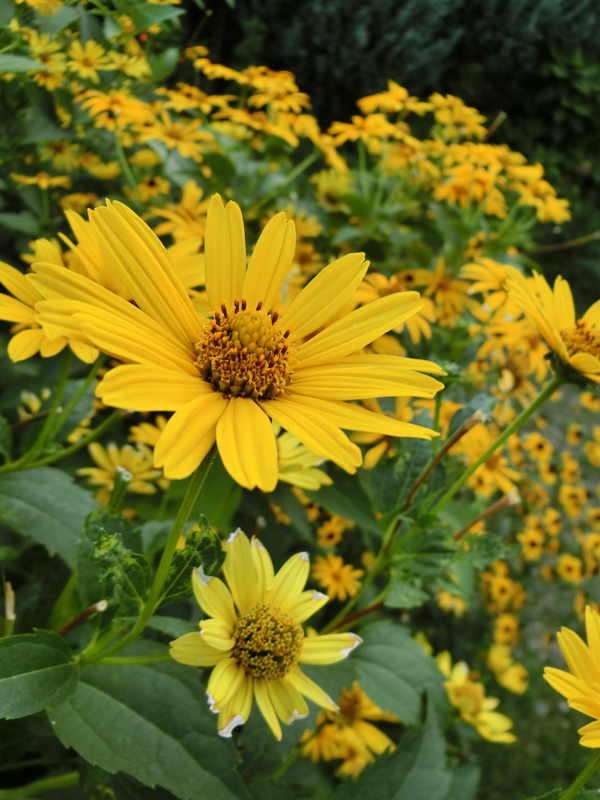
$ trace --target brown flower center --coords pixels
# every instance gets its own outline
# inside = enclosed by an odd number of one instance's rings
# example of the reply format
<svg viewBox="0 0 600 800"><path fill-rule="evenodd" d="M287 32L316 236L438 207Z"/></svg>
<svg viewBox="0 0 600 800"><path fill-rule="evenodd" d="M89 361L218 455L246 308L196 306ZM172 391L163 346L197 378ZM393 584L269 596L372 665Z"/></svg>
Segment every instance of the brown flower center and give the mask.
<svg viewBox="0 0 600 800"><path fill-rule="evenodd" d="M277 324L277 312L269 314L261 310L261 302L254 311L247 309L245 300L236 301L231 312L223 304L220 311L215 311L213 320L205 329L203 339L194 345L198 357L196 363L203 378L212 384L215 390L228 395L246 397L256 400L274 398L282 393L290 379L291 373L290 345L288 341L289 331L282 332Z"/></svg>
<svg viewBox="0 0 600 800"><path fill-rule="evenodd" d="M567 348L570 355L580 352L587 353L600 359L600 332L596 327L583 320L578 320L576 326L570 329L561 331L560 335Z"/></svg>
<svg viewBox="0 0 600 800"><path fill-rule="evenodd" d="M257 603L247 612L239 616L233 631L234 645L232 655L251 677L275 680L284 677L298 662L304 636L303 628L294 618L275 607L264 603Z"/></svg>

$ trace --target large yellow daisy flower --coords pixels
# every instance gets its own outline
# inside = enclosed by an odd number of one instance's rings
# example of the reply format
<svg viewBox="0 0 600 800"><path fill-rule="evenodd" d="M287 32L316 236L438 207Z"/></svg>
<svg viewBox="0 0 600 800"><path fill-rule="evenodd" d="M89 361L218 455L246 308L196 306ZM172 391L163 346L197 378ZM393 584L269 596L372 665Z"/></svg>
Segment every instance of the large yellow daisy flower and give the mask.
<svg viewBox="0 0 600 800"><path fill-rule="evenodd" d="M332 322L358 286L368 267L362 254L349 254L323 269L282 312L275 310L296 249L294 224L281 213L272 218L263 231L247 267L244 230L240 208L231 201L225 208L219 195L212 197L207 220L205 251L207 298L213 312L209 320L200 320L163 245L145 223L127 207L119 202L88 212L94 233L136 304L128 303L83 278L45 263L34 264L34 284L51 302L38 305L39 319L49 335L75 335L125 363L105 375L96 392L106 405L141 411L174 411L155 449L155 463L169 480L185 478L196 469L215 441L226 469L241 486L270 491L277 485L277 449L271 419L315 452L353 473L362 461L361 451L341 429L423 438L435 435L431 430L366 410L347 401L386 396L433 397L443 384L424 372L444 374L433 362L393 356L362 354L360 349L419 310L419 294L411 291L387 296Z"/></svg>
<svg viewBox="0 0 600 800"><path fill-rule="evenodd" d="M200 631L187 634L171 642L171 655L179 662L194 666L214 667L207 684L207 697L211 710L219 714L218 729L221 736L230 737L233 729L247 720L254 699L277 739L282 739L279 720L288 724L309 714L303 695L325 709L339 710L331 698L302 672L298 664L330 664L344 659L362 640L353 633L305 636L301 624L327 602L327 596L315 591L303 591L309 572L308 554L302 552L290 558L275 575L269 553L255 537L251 542L239 528L228 540L227 553L223 569L227 585L218 578L206 576L200 567L193 572L193 588L196 599L209 618L200 622Z"/></svg>
<svg viewBox="0 0 600 800"><path fill-rule="evenodd" d="M507 268L509 277L505 284L508 295L534 322L547 343L562 362L589 381L600 383L600 300L596 301L585 313L582 318L577 319L571 289L567 281L558 275L552 289L544 277L535 272L529 281L514 268Z"/></svg>
<svg viewBox="0 0 600 800"><path fill-rule="evenodd" d="M600 613L591 607L586 605L585 618L588 645L573 631L564 626L557 635L557 640L570 672L550 667L545 668L544 677L552 687L566 698L570 707L594 718L594 721L577 730L581 736L580 743L583 747L600 748Z"/></svg>

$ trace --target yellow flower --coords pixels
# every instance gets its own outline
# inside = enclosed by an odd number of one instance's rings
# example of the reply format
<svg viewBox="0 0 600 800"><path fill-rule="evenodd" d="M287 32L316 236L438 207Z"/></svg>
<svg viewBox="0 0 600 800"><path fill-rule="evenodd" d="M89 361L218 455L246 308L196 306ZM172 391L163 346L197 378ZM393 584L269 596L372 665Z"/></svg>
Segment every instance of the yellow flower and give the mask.
<svg viewBox="0 0 600 800"><path fill-rule="evenodd" d="M569 706L595 719L577 731L581 735L580 744L585 747L600 748L600 694L598 688L600 684L600 612L588 605L585 610L585 619L588 645L573 631L564 626L556 636L570 673L551 667L545 667L544 677L554 689L567 698Z"/></svg>
<svg viewBox="0 0 600 800"><path fill-rule="evenodd" d="M54 327L57 335L77 329L82 340L127 363L107 372L96 391L106 405L141 411L174 411L156 447L155 462L170 480L190 476L216 441L226 471L243 487L272 491L278 480L276 440L270 420L277 422L313 452L331 460L352 474L361 463L362 454L341 429L369 431L428 439L434 434L430 430L365 410L347 401L373 396L414 395L431 398L443 385L423 372L442 372L431 362L394 357L358 354L363 346L419 308L417 292L393 294L326 325L351 295L367 269L361 254L348 254L322 271L280 315L275 307L294 252L294 225L281 214L273 218L262 232L247 269L243 223L239 206L230 202L226 208L217 194L209 208L205 247L207 296L214 313L209 321L199 319L182 282L160 241L139 217L120 202L88 212L97 240L133 297L135 305L102 289L82 276L70 275L68 286L61 271L52 265L36 264L36 284L55 300L40 307L42 323Z"/></svg>
<svg viewBox="0 0 600 800"><path fill-rule="evenodd" d="M506 287L509 296L532 320L555 355L554 364L568 380L581 383L582 379L600 383L600 300L596 301L585 313L582 318L577 319L570 285L560 275L556 279L552 290L544 277L535 272L529 281L515 269L510 269Z"/></svg>
<svg viewBox="0 0 600 800"><path fill-rule="evenodd" d="M473 679L464 660L452 666L450 654L446 651L436 656L436 662L440 670L448 679L444 685L451 703L458 711L463 720L474 727L482 737L490 741L502 743L512 743L517 739L510 731L513 722L507 717L494 710L500 702L497 698L486 697L484 686Z"/></svg>
<svg viewBox="0 0 600 800"><path fill-rule="evenodd" d="M161 472L153 468L151 448L139 443L136 447L128 444L120 447L113 443L108 444L106 448L94 441L87 449L96 466L77 469L77 475L86 476L91 484L103 487L105 491L99 495L103 500L114 486L117 470L123 470L131 476L131 481L127 490L135 493L144 494L152 494L156 492L155 482L161 477Z"/></svg>
<svg viewBox="0 0 600 800"><path fill-rule="evenodd" d="M310 450L290 433L284 432L277 435L278 464L279 480L307 490L317 490L322 486L331 484L332 480L324 471L317 468L319 464L323 463L323 458Z"/></svg>
<svg viewBox="0 0 600 800"><path fill-rule="evenodd" d="M22 185L35 185L44 190L57 187L70 188L71 184L71 179L67 176L51 176L45 172L40 172L34 176L30 176L14 173L10 173L10 177L16 182Z"/></svg>
<svg viewBox="0 0 600 800"><path fill-rule="evenodd" d="M317 556L312 571L312 576L331 598L345 601L347 597L353 597L357 592L360 586L360 579L365 572L361 569L356 569L350 564L345 564L340 556L328 553L326 557Z"/></svg>
<svg viewBox="0 0 600 800"><path fill-rule="evenodd" d="M247 720L254 699L276 738L281 739L280 720L287 724L309 714L303 695L325 709L338 710L332 699L301 671L299 664L330 664L344 659L362 640L353 633L305 636L301 623L327 603L327 597L315 591L303 591L309 572L308 554L301 553L291 557L275 575L270 555L256 537L251 541L239 529L229 537L224 568L225 583L218 578L205 575L200 567L194 571L192 580L196 600L208 617L200 623L201 632L186 634L171 643L171 654L175 660L188 665L214 667L208 682L207 695L211 711L219 713L218 728L220 736L230 737L233 729Z"/></svg>
<svg viewBox="0 0 600 800"><path fill-rule="evenodd" d="M98 70L108 69L108 61L101 45L90 39L82 46L81 42L74 40L67 51L70 58L68 65L71 72L75 72L81 79L89 79L95 83L99 82Z"/></svg>

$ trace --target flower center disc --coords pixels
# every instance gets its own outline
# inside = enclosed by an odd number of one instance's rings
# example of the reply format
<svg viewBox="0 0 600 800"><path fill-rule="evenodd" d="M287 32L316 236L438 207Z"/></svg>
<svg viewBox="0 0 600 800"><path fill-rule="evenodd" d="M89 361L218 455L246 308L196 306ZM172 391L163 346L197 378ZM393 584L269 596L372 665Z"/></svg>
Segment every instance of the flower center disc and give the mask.
<svg viewBox="0 0 600 800"><path fill-rule="evenodd" d="M288 341L289 331L282 332L277 325L277 311L270 315L261 310L261 303L255 311L246 309L246 300L236 301L230 313L224 304L214 315L214 319L205 329L203 339L194 345L198 357L196 363L203 378L212 384L215 390L226 394L254 399L271 399L281 394L289 380L291 372Z"/></svg>
<svg viewBox="0 0 600 800"><path fill-rule="evenodd" d="M566 346L570 355L580 352L587 353L600 359L600 332L592 325L590 326L585 320L579 320L574 328L561 331L560 335Z"/></svg>
<svg viewBox="0 0 600 800"><path fill-rule="evenodd" d="M240 615L234 628L233 635L235 642L232 655L250 676L270 680L283 678L298 661L300 655L304 633L300 624L293 618L275 607L262 603L258 603L245 613Z"/></svg>

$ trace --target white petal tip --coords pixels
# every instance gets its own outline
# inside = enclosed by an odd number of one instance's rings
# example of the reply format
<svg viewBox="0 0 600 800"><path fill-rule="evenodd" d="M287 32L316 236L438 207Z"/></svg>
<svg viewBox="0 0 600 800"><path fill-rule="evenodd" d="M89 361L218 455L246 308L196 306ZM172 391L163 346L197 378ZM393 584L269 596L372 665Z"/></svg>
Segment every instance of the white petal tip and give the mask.
<svg viewBox="0 0 600 800"><path fill-rule="evenodd" d="M230 544L234 542L236 538L240 535L244 535L240 528L237 528L236 531L232 532L229 536L226 543Z"/></svg>
<svg viewBox="0 0 600 800"><path fill-rule="evenodd" d="M260 550L265 551L266 549L262 543L257 537L253 536L251 542L252 546Z"/></svg>
<svg viewBox="0 0 600 800"><path fill-rule="evenodd" d="M227 738L231 738L232 733L233 729L239 725L243 724L244 720L242 719L241 715L237 714L229 720L225 726L221 729L218 732L221 737Z"/></svg>
<svg viewBox="0 0 600 800"><path fill-rule="evenodd" d="M209 705L209 709L214 713L219 713L220 709L216 708L215 705L215 701L211 693L207 691L206 693L208 705Z"/></svg>
<svg viewBox="0 0 600 800"><path fill-rule="evenodd" d="M308 711L304 713L300 713L297 709L294 709L294 710L290 717L288 721L288 724L290 724L297 720L305 718L308 714Z"/></svg>
<svg viewBox="0 0 600 800"><path fill-rule="evenodd" d="M304 551L300 553L300 556L301 560L305 562L309 562L309 556L308 552Z"/></svg>
<svg viewBox="0 0 600 800"><path fill-rule="evenodd" d="M195 570L195 572L199 579L201 583L206 587L213 578L213 576L206 575L203 570L202 566L198 566Z"/></svg>
<svg viewBox="0 0 600 800"><path fill-rule="evenodd" d="M340 650L344 657L347 657L357 646L363 642L362 638L355 634L351 633L349 635L354 639L353 643L347 648Z"/></svg>
<svg viewBox="0 0 600 800"><path fill-rule="evenodd" d="M324 593L320 592L316 590L313 590L312 595L312 599L313 601L328 600L330 599L328 595Z"/></svg>

